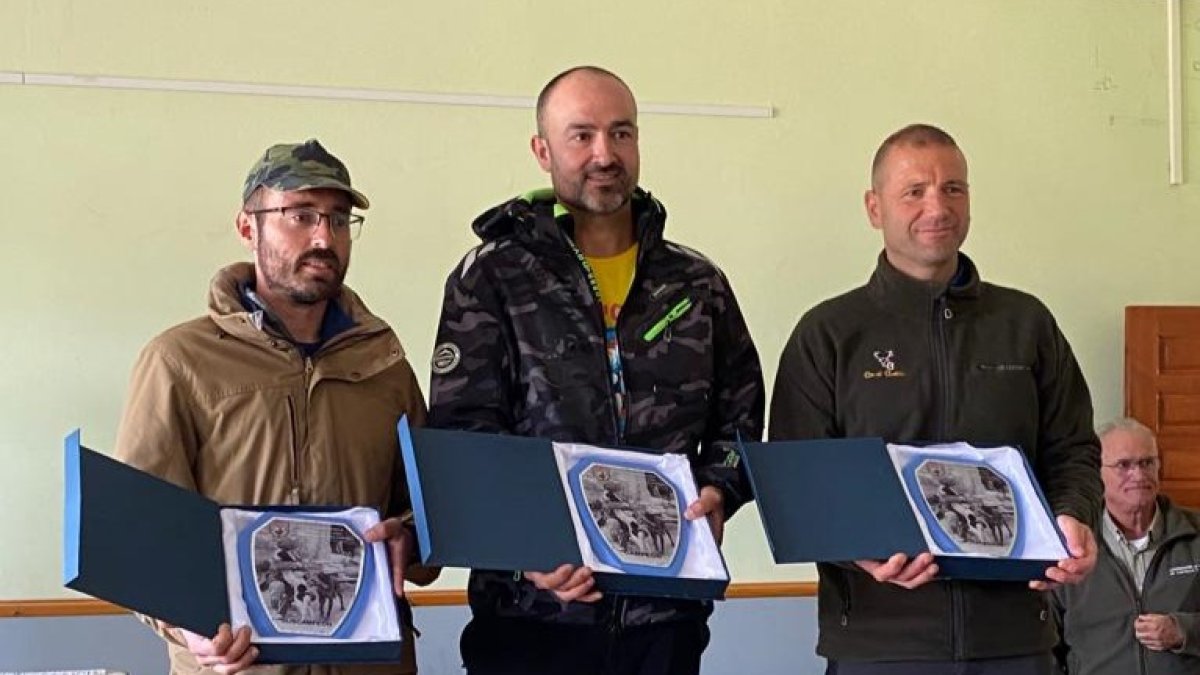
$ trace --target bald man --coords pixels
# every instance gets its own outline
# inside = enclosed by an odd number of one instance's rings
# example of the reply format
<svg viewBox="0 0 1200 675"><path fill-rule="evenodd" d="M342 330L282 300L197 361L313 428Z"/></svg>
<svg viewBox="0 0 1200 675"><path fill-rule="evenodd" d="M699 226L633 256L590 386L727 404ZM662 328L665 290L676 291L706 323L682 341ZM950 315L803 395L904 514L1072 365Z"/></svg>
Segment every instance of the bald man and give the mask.
<svg viewBox="0 0 1200 675"><path fill-rule="evenodd" d="M896 443L967 442L978 446L1011 445L1021 449L1038 479L1071 555L1043 573L1053 583L1079 583L1096 563L1096 543L1089 525L1099 510L1098 451L1090 397L1080 367L1049 309L1029 294L984 281L972 260L961 251L971 225L967 158L953 137L936 126L915 123L888 135L875 153L864 204L869 223L882 234L883 247L868 283L817 305L804 314L782 352L772 400L771 440L876 436ZM1047 580L1031 583L942 579L931 553L911 557L898 552L888 559L819 563L818 653L829 658L828 675L1048 675L1055 667L1051 651L1057 641L1045 592Z"/></svg>
<svg viewBox="0 0 1200 675"><path fill-rule="evenodd" d="M434 426L613 446L626 445L689 456L700 498L687 509L687 518L707 517L719 539L724 521L752 496L732 444L736 438L759 439L765 398L759 360L727 278L700 253L663 239L666 209L638 185L640 166L636 101L624 81L606 70L585 65L553 77L538 97L537 129L530 146L540 167L549 174L553 188L534 191L486 211L472 226L484 243L469 252L447 281L431 382L431 422ZM706 623L711 603L657 598L604 596L596 590L590 568L563 566L555 570L473 571L468 591L474 616L461 641L464 662L470 675L519 674L695 675L709 637Z"/></svg>

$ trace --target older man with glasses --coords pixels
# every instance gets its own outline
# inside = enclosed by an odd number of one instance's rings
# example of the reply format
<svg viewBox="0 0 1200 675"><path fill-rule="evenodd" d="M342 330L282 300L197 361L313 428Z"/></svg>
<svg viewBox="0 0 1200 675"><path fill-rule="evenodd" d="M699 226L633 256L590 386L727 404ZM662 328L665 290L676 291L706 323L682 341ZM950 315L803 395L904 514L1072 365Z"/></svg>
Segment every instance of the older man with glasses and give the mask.
<svg viewBox="0 0 1200 675"><path fill-rule="evenodd" d="M1098 429L1102 450L1101 475L1105 490L1105 511L1094 528L1101 536L1100 556L1092 575L1078 586L1065 586L1055 591L1064 636L1059 661L1071 675L1161 675L1200 672L1200 513L1174 505L1159 493L1160 459L1154 433L1134 419L1119 419Z"/></svg>
<svg viewBox="0 0 1200 675"><path fill-rule="evenodd" d="M428 583L436 573L409 566L417 551L406 522L410 512L394 425L403 413L415 424L423 424L427 408L396 333L343 284L353 241L364 219L351 208L367 209L367 197L352 187L347 167L314 139L303 143L274 145L255 163L244 184L235 229L254 259L220 269L211 283L207 315L169 329L148 343L135 365L116 449L118 459L220 503L246 505L351 505L376 507L386 520L367 532L369 541L388 541L396 596L401 596L404 579ZM248 627L221 625L215 635L199 635L159 622L147 620L167 641L172 673L234 673L251 666L257 656ZM402 664L364 666L256 668L255 673L327 675L415 673L410 610L398 600L406 650Z"/></svg>

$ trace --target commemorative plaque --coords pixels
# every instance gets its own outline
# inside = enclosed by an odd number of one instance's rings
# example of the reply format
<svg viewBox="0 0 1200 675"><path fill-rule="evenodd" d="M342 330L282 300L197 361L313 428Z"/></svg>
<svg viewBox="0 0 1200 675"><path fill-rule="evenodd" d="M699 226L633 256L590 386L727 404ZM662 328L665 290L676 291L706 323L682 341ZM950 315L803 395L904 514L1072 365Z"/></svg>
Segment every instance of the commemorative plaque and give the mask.
<svg viewBox="0 0 1200 675"><path fill-rule="evenodd" d="M374 564L373 551L350 524L329 518L305 517L281 513L265 513L240 532L238 544L243 596L256 632L264 636L304 636L344 638L351 634L362 612L364 599L368 596L373 576L364 573Z"/></svg>
<svg viewBox="0 0 1200 675"><path fill-rule="evenodd" d="M380 520L373 509L355 508L332 512L257 510L224 508L221 515L231 613L235 625L243 619L251 626L255 642L274 641L279 642L376 640L398 625L386 567L386 557L376 544L367 543L362 533Z"/></svg>
<svg viewBox="0 0 1200 675"><path fill-rule="evenodd" d="M605 563L624 572L668 575L677 573L687 550L687 531L681 527L682 515L685 508L678 489L664 475L653 469L612 461L580 461L568 474L573 499L593 552Z"/></svg>
<svg viewBox="0 0 1200 675"><path fill-rule="evenodd" d="M974 557L1058 560L1066 555L1058 532L1047 510L1020 451L1012 447L978 448L960 443L922 447L888 444L887 451L905 489L905 494L934 555Z"/></svg>
<svg viewBox="0 0 1200 675"><path fill-rule="evenodd" d="M842 564L860 560L885 560L899 552L911 557L930 552L938 566L939 578L1022 581L1045 579L1045 572L1069 555L1062 535L1023 451L1011 446L977 447L962 442L922 446L889 444L878 438L845 438L743 444L742 449L772 553L776 563L825 562Z"/></svg>
<svg viewBox="0 0 1200 675"><path fill-rule="evenodd" d="M682 455L623 451L582 444L553 443L553 451L573 522L583 564L603 573L663 579L671 578L722 579L728 575L706 518L688 521L684 516L687 506L699 496L688 458Z"/></svg>
<svg viewBox="0 0 1200 675"><path fill-rule="evenodd" d="M380 520L379 512L370 507L275 506L225 506L82 446L77 431L64 442L64 585L200 635L215 635L220 625L250 626L259 664L366 663L396 662L403 657L404 645L383 542L368 543L363 534ZM163 546L146 546L151 541L171 542Z"/></svg>
<svg viewBox="0 0 1200 675"><path fill-rule="evenodd" d="M927 459L920 462L914 472L920 492L919 510L940 548L953 553L965 552L1005 557L1011 554L1019 525L1013 491L1006 478L987 465L969 462Z"/></svg>
<svg viewBox="0 0 1200 675"><path fill-rule="evenodd" d="M404 418L397 424L421 560L424 565L521 572L554 570L563 565L590 567L597 590L607 595L630 595L711 600L722 597L730 578L707 518L685 519L686 508L697 499L699 490L687 456L632 448L611 448L512 435L410 427Z"/></svg>

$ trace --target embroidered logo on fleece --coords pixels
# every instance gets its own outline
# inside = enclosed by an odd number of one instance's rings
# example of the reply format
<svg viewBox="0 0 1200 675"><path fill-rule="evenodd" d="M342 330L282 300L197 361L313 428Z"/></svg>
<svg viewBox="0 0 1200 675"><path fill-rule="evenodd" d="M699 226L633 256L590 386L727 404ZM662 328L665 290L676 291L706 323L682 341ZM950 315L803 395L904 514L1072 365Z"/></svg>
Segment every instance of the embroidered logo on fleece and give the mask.
<svg viewBox="0 0 1200 675"><path fill-rule="evenodd" d="M894 350L889 349L887 350L877 350L873 352L873 356L878 363L881 369L877 370L868 369L863 372L863 379L906 377L906 373L898 368L896 363Z"/></svg>

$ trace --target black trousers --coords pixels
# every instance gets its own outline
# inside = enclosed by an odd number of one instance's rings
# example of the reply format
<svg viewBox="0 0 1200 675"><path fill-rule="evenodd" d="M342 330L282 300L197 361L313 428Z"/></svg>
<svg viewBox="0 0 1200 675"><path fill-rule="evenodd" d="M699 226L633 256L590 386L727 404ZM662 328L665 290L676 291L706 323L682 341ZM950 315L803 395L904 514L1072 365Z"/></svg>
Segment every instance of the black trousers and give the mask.
<svg viewBox="0 0 1200 675"><path fill-rule="evenodd" d="M872 662L829 661L825 675L1055 675L1059 672L1051 654L1047 654L1009 658L946 662L932 661Z"/></svg>
<svg viewBox="0 0 1200 675"><path fill-rule="evenodd" d="M701 654L710 640L706 622L697 619L615 629L607 625L591 626L564 625L530 620L486 618L474 618L465 628L460 641L461 653L468 675L699 675Z"/></svg>

